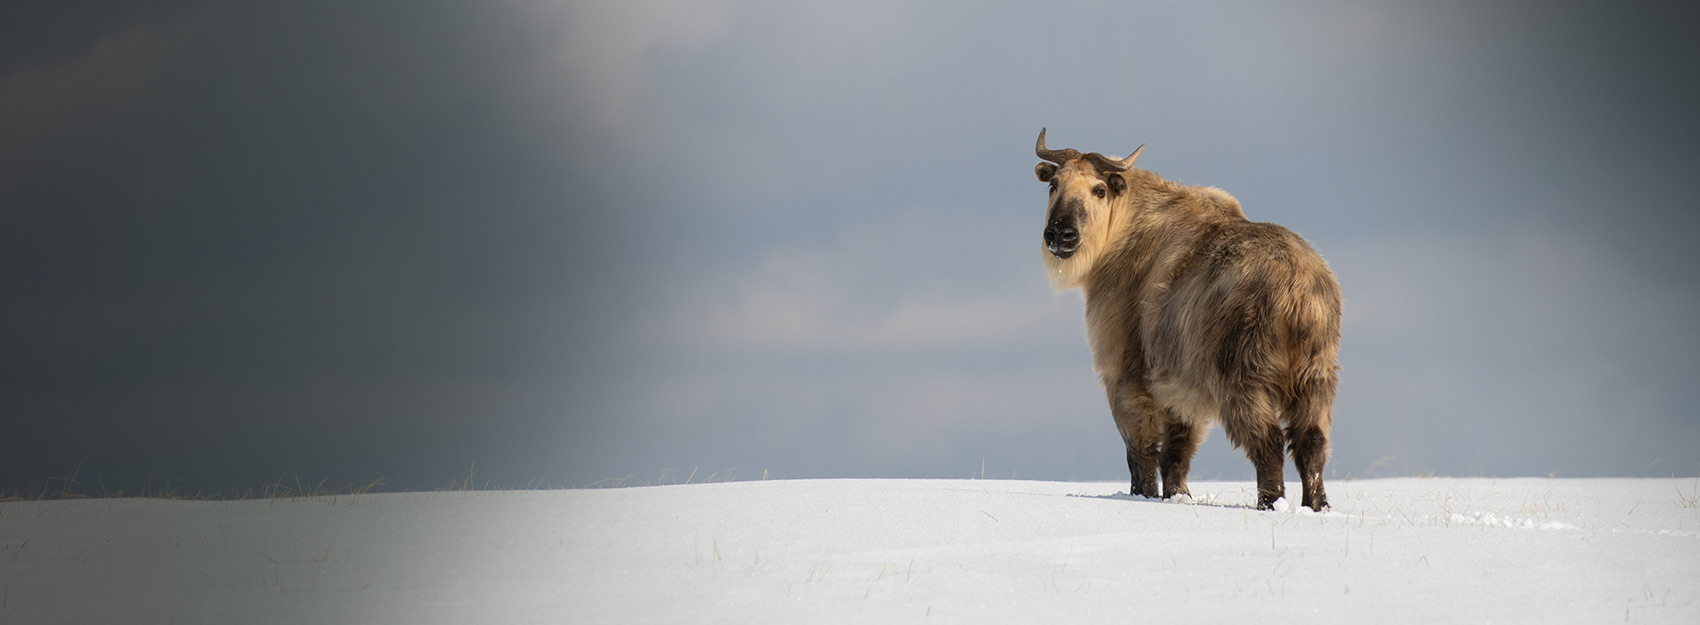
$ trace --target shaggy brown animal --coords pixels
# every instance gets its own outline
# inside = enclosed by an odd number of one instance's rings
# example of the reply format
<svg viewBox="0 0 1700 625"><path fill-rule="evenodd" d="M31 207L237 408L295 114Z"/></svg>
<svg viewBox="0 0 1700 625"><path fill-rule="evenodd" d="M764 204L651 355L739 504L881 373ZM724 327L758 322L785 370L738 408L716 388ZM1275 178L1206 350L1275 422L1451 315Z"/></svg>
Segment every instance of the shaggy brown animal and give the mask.
<svg viewBox="0 0 1700 625"><path fill-rule="evenodd" d="M1278 225L1248 221L1234 198L1219 189L1178 184L1132 166L1145 146L1120 161L1095 153L1046 149L1043 129L1036 145L1038 180L1050 184L1043 265L1057 290L1080 288L1085 298L1088 341L1116 423L1126 445L1132 494L1158 498L1188 493L1186 479L1192 457L1212 424L1220 422L1231 444L1244 450L1257 471L1258 508L1268 508L1285 495L1283 440L1291 451L1303 489L1302 504L1320 512L1327 504L1321 473L1328 454L1342 303L1341 291L1325 262L1301 237Z"/></svg>

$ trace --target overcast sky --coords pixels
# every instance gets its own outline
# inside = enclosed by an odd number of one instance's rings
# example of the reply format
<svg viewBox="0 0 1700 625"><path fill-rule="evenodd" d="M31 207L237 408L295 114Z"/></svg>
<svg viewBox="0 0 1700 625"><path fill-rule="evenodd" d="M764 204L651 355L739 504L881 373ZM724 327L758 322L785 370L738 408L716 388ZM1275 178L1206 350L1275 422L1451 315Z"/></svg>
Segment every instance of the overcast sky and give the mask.
<svg viewBox="0 0 1700 625"><path fill-rule="evenodd" d="M1032 178L1034 136L1048 126L1051 146L1121 154L1147 144L1139 164L1174 180L1229 190L1253 220L1277 222L1307 237L1334 268L1347 298L1331 475L1694 475L1700 471L1700 330L1700 204L1689 190L1700 162L1700 44L1689 31L1695 17L1615 3L1588 6L1546 2L1197 4L773 3L691 2L144 3L8 3L0 15L0 490L28 489L76 471L92 491L172 483L192 491L258 487L280 479L433 488L468 475L499 485L584 485L611 478L907 476L1125 480L1122 446L1090 366L1079 295L1050 293L1039 263L1045 188ZM1195 460L1194 477L1250 478L1251 465L1216 431Z"/></svg>

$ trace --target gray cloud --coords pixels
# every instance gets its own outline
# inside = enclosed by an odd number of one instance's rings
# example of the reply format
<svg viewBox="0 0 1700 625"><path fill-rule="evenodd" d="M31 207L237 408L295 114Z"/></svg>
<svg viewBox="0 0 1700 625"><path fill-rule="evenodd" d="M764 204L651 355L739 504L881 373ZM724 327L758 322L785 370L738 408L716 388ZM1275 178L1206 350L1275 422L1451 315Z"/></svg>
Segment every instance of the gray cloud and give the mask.
<svg viewBox="0 0 1700 625"><path fill-rule="evenodd" d="M383 474L400 486L442 485L477 459L479 475L514 485L536 478L568 484L694 468L799 476L880 475L1007 475L1121 479L1120 449L1089 367L1077 296L1048 293L1038 266L1039 195L1028 145L1042 125L1056 144L1121 154L1148 143L1142 164L1180 181L1224 187L1253 216L1303 232L1337 268L1349 301L1334 469L1358 474L1376 464L1407 472L1595 475L1690 473L1700 467L1700 420L1681 398L1692 365L1696 212L1680 183L1694 166L1695 123L1694 48L1680 17L1637 6L1309 4L1270 9L1179 5L1038 7L981 5L542 2L468 5L232 7L220 4L121 5L93 17L54 10L0 36L0 263L0 402L31 447L0 461L0 488L65 474L82 459L110 483L137 484L151 472L205 488L251 487L292 471L345 483ZM1200 455L1198 475L1248 476L1249 465L1216 436Z"/></svg>
<svg viewBox="0 0 1700 625"><path fill-rule="evenodd" d="M472 461L546 478L543 453L515 454L514 448L560 436L560 417L598 374L587 371L603 349L594 328L606 310L584 293L619 278L596 271L609 250L596 231L621 229L619 217L573 198L572 147L556 144L566 123L533 114L548 107L527 90L554 49L554 30L528 31L523 13L447 5L397 15L377 7L194 7L116 27L116 35L91 34L85 48L9 68L6 127L45 137L33 143L6 144L4 162L32 162L6 183L4 247L6 404L41 447L35 455L12 456L5 473L13 483L68 473L83 456L116 486L137 484L150 472L211 488L261 485L288 471L352 481L385 474L405 486L445 483ZM144 59L111 48L135 43L152 54ZM52 93L31 85L63 85Z"/></svg>
<svg viewBox="0 0 1700 625"><path fill-rule="evenodd" d="M952 423L949 410L894 399L876 409L865 398L943 396L957 378L975 379L986 401L974 422L919 436L931 452L905 456L893 471L951 475L985 455L1036 476L1082 473L1112 478L1122 471L1098 391L1091 384L1076 311L1043 293L1029 231L1037 218L1030 172L1032 132L1051 125L1053 143L1120 153L1149 142L1143 164L1182 181L1226 186L1255 218L1293 226L1334 259L1348 292L1347 387L1343 390L1335 468L1346 473L1377 467L1413 472L1535 474L1691 471L1694 415L1659 397L1693 366L1668 357L1694 341L1678 315L1694 291L1692 279L1668 273L1691 259L1690 247L1652 243L1688 231L1684 202L1672 182L1681 162L1692 162L1665 137L1649 140L1647 117L1665 108L1647 101L1674 94L1649 68L1691 66L1693 55L1660 57L1626 35L1650 16L1630 11L1602 13L1568 7L1313 6L1303 11L1241 12L1166 6L1104 12L1101 18L1062 26L1047 9L978 12L966 18L898 8L901 25L863 31L792 27L807 22L784 10L736 10L723 38L677 57L656 56L658 91L676 94L655 123L689 150L706 149L680 188L690 195L658 202L665 239L681 244L667 335L716 356L708 369L681 366L681 386L721 390L657 409L656 422L674 424L673 414L715 414L734 404L740 416L678 418L693 444L708 428L735 423L723 445L666 445L631 459L634 473L643 466L739 465L745 449L768 444L741 440L735 433L784 426L803 475L863 474L892 466L878 459L890 447L852 442L841 423ZM876 329L896 327L900 310L965 315L948 330L893 352ZM1066 448L1065 437L1087 434L1110 440L1101 456L1080 464L1028 452ZM1207 473L1242 476L1248 472L1217 438L1199 460ZM843 62L812 49L804 40L835 38L872 58ZM981 362L1003 362L999 373L952 376ZM1055 428L1065 418L1100 421L1101 428ZM1627 386L1642 389L1634 409L1617 402ZM1596 93L1603 84L1618 90L1605 109ZM1605 311L1634 310L1633 329ZM1677 115L1665 131L1695 134ZM1626 64L1648 79L1624 80Z"/></svg>

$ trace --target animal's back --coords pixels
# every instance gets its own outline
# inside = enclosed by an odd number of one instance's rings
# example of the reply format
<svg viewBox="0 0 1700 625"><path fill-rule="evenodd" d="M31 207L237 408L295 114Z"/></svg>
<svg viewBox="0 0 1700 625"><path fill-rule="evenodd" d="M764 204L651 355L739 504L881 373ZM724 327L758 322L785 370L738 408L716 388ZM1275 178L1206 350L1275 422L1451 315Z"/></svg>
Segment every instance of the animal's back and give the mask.
<svg viewBox="0 0 1700 625"><path fill-rule="evenodd" d="M1167 277L1144 303L1143 353L1153 396L1178 416L1194 422L1215 422L1222 397L1250 388L1267 390L1273 400L1289 399L1306 378L1333 374L1339 332L1340 298L1338 286L1320 256L1297 235L1275 224L1235 221L1204 226L1186 249L1170 263L1153 268Z"/></svg>

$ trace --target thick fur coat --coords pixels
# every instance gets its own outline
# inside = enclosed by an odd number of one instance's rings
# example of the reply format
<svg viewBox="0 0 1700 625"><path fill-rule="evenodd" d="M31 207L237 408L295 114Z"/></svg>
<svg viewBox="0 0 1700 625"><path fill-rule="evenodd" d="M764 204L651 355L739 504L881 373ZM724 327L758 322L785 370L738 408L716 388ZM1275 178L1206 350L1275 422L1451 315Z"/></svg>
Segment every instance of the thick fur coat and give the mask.
<svg viewBox="0 0 1700 625"><path fill-rule="evenodd" d="M1216 188L1181 185L1132 166L1133 155L1119 172L1113 160L1094 154L1074 158L1072 149L1055 163L1042 163L1035 169L1040 181L1050 183L1044 267L1054 288L1081 290L1085 298L1088 341L1116 423L1126 445L1133 494L1167 497L1185 493L1190 460L1211 424L1220 423L1233 446L1244 449L1256 469L1261 508L1284 496L1283 446L1291 450L1303 490L1303 505L1319 510L1327 505L1321 475L1328 454L1342 303L1341 292L1325 261L1304 239L1279 225L1248 221L1235 198ZM1071 236L1068 247L1053 243Z"/></svg>

